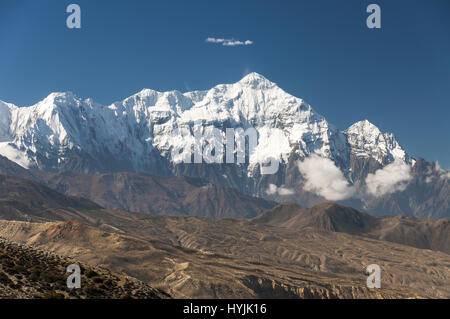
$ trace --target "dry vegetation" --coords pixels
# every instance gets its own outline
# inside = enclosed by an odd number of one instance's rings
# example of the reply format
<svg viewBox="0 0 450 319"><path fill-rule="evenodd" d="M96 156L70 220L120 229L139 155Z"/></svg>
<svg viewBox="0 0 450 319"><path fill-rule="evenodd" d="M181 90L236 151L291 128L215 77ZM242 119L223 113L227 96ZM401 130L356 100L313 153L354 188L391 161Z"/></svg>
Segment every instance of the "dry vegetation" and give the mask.
<svg viewBox="0 0 450 319"><path fill-rule="evenodd" d="M0 235L75 258L93 265L100 265L114 271L121 271L168 292L172 296L178 298L430 298L450 298L450 257L447 253L417 248L361 236L335 232L316 231L311 229L298 231L246 221L226 220L214 220L192 217L152 217L118 211L104 212L97 216L96 227L77 222L37 223L5 221L0 222ZM374 263L382 267L382 290L373 290L366 288L365 266Z"/></svg>
<svg viewBox="0 0 450 319"><path fill-rule="evenodd" d="M40 249L35 249L29 246L0 239L0 298L49 298L53 299L78 298L167 298L167 295L160 291L152 288L138 280L121 274L115 274L103 268L95 267ZM66 282L67 278L70 274L66 272L66 266L76 263L81 267L81 288L68 289Z"/></svg>

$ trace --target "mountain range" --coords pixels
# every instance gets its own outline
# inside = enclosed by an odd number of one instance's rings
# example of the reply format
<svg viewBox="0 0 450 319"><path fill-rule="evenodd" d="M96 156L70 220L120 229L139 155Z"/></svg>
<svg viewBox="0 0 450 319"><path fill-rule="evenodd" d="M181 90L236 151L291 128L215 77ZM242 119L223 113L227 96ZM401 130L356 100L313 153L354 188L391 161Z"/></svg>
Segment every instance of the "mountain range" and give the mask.
<svg viewBox="0 0 450 319"><path fill-rule="evenodd" d="M382 132L367 120L358 122L342 131L331 124L302 99L293 96L259 74L252 72L236 83L218 85L209 90L183 93L177 91L161 92L145 89L121 101L108 105L101 105L90 99L83 100L69 92L52 94L33 106L21 107L0 101L0 154L26 168L54 173L69 171L91 174L114 174L128 172L151 174L166 177L184 177L205 180L217 187L232 188L244 194L278 202L293 201L302 206L310 206L327 201L335 201L361 209L375 215L386 214L394 215L405 214L421 217L450 217L450 199L449 173L434 163L412 158L400 145L393 134ZM217 163L180 163L171 156L174 149L191 149L193 143L192 136L199 129L204 135L213 128L220 129L221 135L200 141L205 150L209 145L224 144L226 128L256 129L258 136L258 145L251 152L247 150L246 163ZM261 172L261 164L271 158L279 160L280 165L277 173L266 175ZM126 208L147 212L144 207Z"/></svg>

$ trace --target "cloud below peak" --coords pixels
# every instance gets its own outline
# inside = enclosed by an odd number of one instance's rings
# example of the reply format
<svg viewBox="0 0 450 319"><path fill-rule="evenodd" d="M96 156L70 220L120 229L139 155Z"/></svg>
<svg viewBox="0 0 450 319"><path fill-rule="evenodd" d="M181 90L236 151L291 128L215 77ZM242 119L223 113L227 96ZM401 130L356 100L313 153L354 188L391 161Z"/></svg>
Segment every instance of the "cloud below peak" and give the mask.
<svg viewBox="0 0 450 319"><path fill-rule="evenodd" d="M287 196L295 194L295 192L293 189L282 187L278 187L274 184L269 184L269 186L266 192L268 195L272 195Z"/></svg>
<svg viewBox="0 0 450 319"><path fill-rule="evenodd" d="M316 155L312 155L297 164L300 172L305 179L304 189L323 197L327 200L336 201L352 198L357 198L364 199L367 195L377 197L379 197L399 191L404 191L412 178L411 167L404 162L396 161L383 167L368 175L365 180L365 186L359 188L349 183L342 172L331 159L322 157Z"/></svg>
<svg viewBox="0 0 450 319"><path fill-rule="evenodd" d="M371 195L378 197L398 191L402 191L405 190L409 182L412 178L411 171L411 167L403 162L397 161L387 165L383 168L376 171L372 174L368 174L366 181L367 192Z"/></svg>
<svg viewBox="0 0 450 319"><path fill-rule="evenodd" d="M227 46L231 47L236 46L246 46L254 44L252 43L254 42L250 40L242 41L231 38L233 39L231 39L219 38L209 37L204 41L208 43L213 43L220 44L223 46Z"/></svg>
<svg viewBox="0 0 450 319"><path fill-rule="evenodd" d="M332 200L332 201L348 199L354 196L356 192L356 188L348 183L348 182L341 171L334 163L331 159L326 158L315 155L312 155L303 161L298 163L298 168L300 172L304 177L306 181L304 187L305 190L312 192L323 197L327 200Z"/></svg>

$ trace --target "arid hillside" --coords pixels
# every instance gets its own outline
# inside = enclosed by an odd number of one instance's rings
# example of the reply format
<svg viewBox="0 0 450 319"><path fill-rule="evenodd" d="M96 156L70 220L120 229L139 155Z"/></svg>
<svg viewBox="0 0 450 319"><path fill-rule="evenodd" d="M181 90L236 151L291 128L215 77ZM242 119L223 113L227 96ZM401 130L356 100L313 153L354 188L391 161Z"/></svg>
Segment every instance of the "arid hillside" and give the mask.
<svg viewBox="0 0 450 319"><path fill-rule="evenodd" d="M105 268L118 273L124 273L179 298L450 298L450 256L448 252L449 231L448 220L424 220L406 217L375 217L341 205L323 204L307 209L291 204L281 204L253 219L226 219L186 216L166 216L131 212L119 209L105 209L86 199L64 195L38 183L18 178L2 177L0 181L0 236L8 240L29 245L97 267ZM382 269L382 289L370 289L366 287L366 266L377 263ZM212 206L221 204L213 197L206 197L205 202L212 201ZM195 190L205 186L196 185Z"/></svg>
<svg viewBox="0 0 450 319"><path fill-rule="evenodd" d="M315 206L310 209L301 207L295 204L289 203L283 203L253 219L255 223L270 225L294 230L311 229L319 231L332 232L338 232L356 235L393 242L419 248L442 251L450 254L450 219L421 219L406 215L377 217L361 212L349 207L332 203L325 203Z"/></svg>
<svg viewBox="0 0 450 319"><path fill-rule="evenodd" d="M123 274L114 273L101 267L96 267L40 249L36 249L30 246L13 242L0 238L0 298L12 298L16 299L27 298L49 298L53 299L98 298L168 298L169 296L160 290L154 289L140 281ZM80 288L69 289L66 282L69 275L66 271L67 267L72 264L80 265L81 275Z"/></svg>
<svg viewBox="0 0 450 319"><path fill-rule="evenodd" d="M193 217L172 217L140 215L121 211L102 211L97 214L96 226L78 222L61 222L39 223L4 221L0 223L0 236L66 255L90 264L109 268L114 271L121 271L161 289L178 298L385 298L450 297L450 256L443 252L421 249L366 237L342 233L307 230L294 231L279 227L257 224L249 221L208 219ZM364 268L373 263L379 264L382 270L382 289L367 289Z"/></svg>

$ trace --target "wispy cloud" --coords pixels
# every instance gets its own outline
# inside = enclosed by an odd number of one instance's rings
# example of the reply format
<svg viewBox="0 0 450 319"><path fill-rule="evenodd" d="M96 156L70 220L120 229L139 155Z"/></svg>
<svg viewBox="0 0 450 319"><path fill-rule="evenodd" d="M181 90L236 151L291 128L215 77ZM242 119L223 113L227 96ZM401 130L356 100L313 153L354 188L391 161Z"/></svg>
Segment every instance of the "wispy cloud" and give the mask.
<svg viewBox="0 0 450 319"><path fill-rule="evenodd" d="M368 174L366 180L366 184L368 193L377 197L383 196L383 195L405 190L409 182L412 178L411 171L411 167L404 163L396 161L388 165L383 168L378 170L373 174Z"/></svg>
<svg viewBox="0 0 450 319"><path fill-rule="evenodd" d="M231 38L233 39L218 38L208 37L206 40L207 43L213 43L220 44L223 46L231 46L229 47L238 46L246 46L254 44L252 43L254 42L250 40L242 41L235 39Z"/></svg>
<svg viewBox="0 0 450 319"><path fill-rule="evenodd" d="M437 160L435 163L435 169L438 173L439 176L444 179L446 178L450 179L450 171L442 168L441 167L438 162Z"/></svg>
<svg viewBox="0 0 450 319"><path fill-rule="evenodd" d="M359 189L355 186L349 183L340 169L336 166L332 160L314 155L313 155L298 163L298 167L300 172L306 180L304 187L305 190L312 192L323 197L328 200L344 200L350 198L364 198L368 195L378 197L396 192L405 190L412 178L411 167L405 163L398 161L392 163L368 175L365 180L365 188Z"/></svg>
<svg viewBox="0 0 450 319"><path fill-rule="evenodd" d="M295 194L295 191L292 189L287 188L280 186L282 187L278 187L274 184L269 184L269 186L266 192L269 195L274 195L287 196Z"/></svg>
<svg viewBox="0 0 450 319"><path fill-rule="evenodd" d="M312 192L321 196L328 200L343 200L354 196L356 192L355 187L349 184L340 169L336 166L332 160L315 155L311 155L302 162L298 162L298 168L300 172L306 180L304 187L305 190Z"/></svg>
<svg viewBox="0 0 450 319"><path fill-rule="evenodd" d="M429 166L426 172L425 171L426 177L426 183L430 183L434 181L434 178L449 179L450 179L450 171L442 168L441 167L437 160L430 168Z"/></svg>

